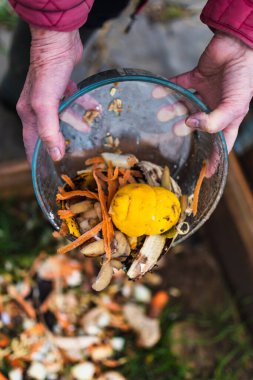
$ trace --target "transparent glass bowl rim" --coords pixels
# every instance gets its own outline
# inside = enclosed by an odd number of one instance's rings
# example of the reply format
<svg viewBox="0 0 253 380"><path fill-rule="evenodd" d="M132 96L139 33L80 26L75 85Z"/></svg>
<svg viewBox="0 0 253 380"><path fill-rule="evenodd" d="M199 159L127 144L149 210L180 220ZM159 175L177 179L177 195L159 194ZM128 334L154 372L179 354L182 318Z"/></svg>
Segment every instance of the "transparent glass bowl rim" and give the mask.
<svg viewBox="0 0 253 380"><path fill-rule="evenodd" d="M151 74L142 74L143 70L133 69L138 74L118 75L112 76L106 79L95 80L100 73L93 75L94 82L86 86L85 82L91 78L87 78L80 83L85 85L83 87L61 103L59 107L58 113L60 113L70 105L77 98L91 91L103 86L117 82L136 81L160 85L176 91L183 95L199 107L202 112L210 113L210 109L192 92L162 77L155 76ZM227 147L224 136L222 132L217 132L220 137L225 157L224 158L224 172L225 174L222 178L220 189L216 198L204 219L198 223L198 225L188 234L179 241L181 242L187 238L203 225L215 209L223 193L226 182L228 167L228 156ZM42 142L40 138L38 138L35 148L32 160L32 181L35 194L38 203L44 214L54 228L59 229L53 220L49 218L42 198L40 194L36 175L37 171L37 161L39 152ZM102 73L105 75L106 71Z"/></svg>

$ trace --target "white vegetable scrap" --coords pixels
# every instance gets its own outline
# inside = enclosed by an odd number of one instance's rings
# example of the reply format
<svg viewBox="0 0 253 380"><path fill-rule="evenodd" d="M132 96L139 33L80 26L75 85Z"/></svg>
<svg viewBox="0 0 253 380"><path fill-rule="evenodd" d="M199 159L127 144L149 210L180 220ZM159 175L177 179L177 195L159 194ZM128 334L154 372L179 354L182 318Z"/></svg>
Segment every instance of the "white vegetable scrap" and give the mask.
<svg viewBox="0 0 253 380"><path fill-rule="evenodd" d="M12 370L9 372L9 380L23 380L23 370L21 368L17 368Z"/></svg>
<svg viewBox="0 0 253 380"><path fill-rule="evenodd" d="M113 167L126 168L130 168L139 162L139 161L135 156L131 154L127 154L127 155L113 153L106 152L101 154L102 158L103 157L107 164L111 161L113 166Z"/></svg>
<svg viewBox="0 0 253 380"><path fill-rule="evenodd" d="M92 360L95 362L103 361L111 357L112 357L114 352L111 344L109 343L105 344L101 344L96 346L90 347L89 352L89 354Z"/></svg>
<svg viewBox="0 0 253 380"><path fill-rule="evenodd" d="M157 262L162 252L166 242L166 238L161 235L151 235L147 236L143 245L137 257L133 262L128 271L127 274L130 279L134 279L142 277L145 273L151 270Z"/></svg>
<svg viewBox="0 0 253 380"><path fill-rule="evenodd" d="M151 291L149 288L142 284L139 284L137 283L134 288L134 297L136 300L137 301L145 303L149 303L151 302L151 298L152 296Z"/></svg>
<svg viewBox="0 0 253 380"><path fill-rule="evenodd" d="M161 182L163 171L162 167L148 161L140 161L138 165L138 166L143 173L145 178L147 182L150 186L161 186Z"/></svg>
<svg viewBox="0 0 253 380"><path fill-rule="evenodd" d="M80 285L82 280L81 273L78 271L74 271L69 275L71 276L68 276L66 280L68 285L71 287L75 287Z"/></svg>
<svg viewBox="0 0 253 380"><path fill-rule="evenodd" d="M105 373L100 376L97 380L127 380L123 375L118 372L114 371L109 371Z"/></svg>
<svg viewBox="0 0 253 380"><path fill-rule="evenodd" d="M90 336L81 336L79 337L55 337L54 336L53 341L58 348L65 350L81 350L85 349L94 344L96 344L99 342L99 338Z"/></svg>
<svg viewBox="0 0 253 380"><path fill-rule="evenodd" d="M94 307L89 311L85 314L81 321L82 326L85 332L89 333L89 334L93 335L94 334L91 332L95 332L95 335L99 335L102 331L102 327L103 328L107 327L110 323L111 318L110 314L105 308L101 307Z"/></svg>
<svg viewBox="0 0 253 380"><path fill-rule="evenodd" d="M122 351L125 345L125 339L121 337L113 337L111 340L111 344L114 350L118 351Z"/></svg>
<svg viewBox="0 0 253 380"><path fill-rule="evenodd" d="M161 335L160 331L159 322L157 319L152 319L146 316L144 310L139 306L131 303L124 305L124 314L126 319L131 327L137 332L138 336L138 343L140 346L148 348L154 346L159 340Z"/></svg>
<svg viewBox="0 0 253 380"><path fill-rule="evenodd" d="M45 367L42 363L34 361L29 368L27 373L30 378L38 380L42 380L46 379L47 375L47 371Z"/></svg>
<svg viewBox="0 0 253 380"><path fill-rule="evenodd" d="M71 370L71 373L73 377L77 380L92 380L94 376L96 370L95 365L91 362L87 362L89 361L75 365Z"/></svg>
<svg viewBox="0 0 253 380"><path fill-rule="evenodd" d="M92 257L101 256L105 253L104 240L102 239L100 240L95 241L91 243L90 243L80 250L80 252L86 256Z"/></svg>
<svg viewBox="0 0 253 380"><path fill-rule="evenodd" d="M110 262L104 262L102 265L97 277L95 281L92 285L93 290L100 291L101 291L107 287L109 285L113 275L113 268Z"/></svg>

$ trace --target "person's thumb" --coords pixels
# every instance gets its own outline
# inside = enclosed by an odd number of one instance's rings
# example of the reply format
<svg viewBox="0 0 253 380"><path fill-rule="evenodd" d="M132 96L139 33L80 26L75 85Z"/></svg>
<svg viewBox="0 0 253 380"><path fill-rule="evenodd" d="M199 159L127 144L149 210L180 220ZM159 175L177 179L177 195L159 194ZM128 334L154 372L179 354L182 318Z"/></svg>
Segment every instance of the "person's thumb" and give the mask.
<svg viewBox="0 0 253 380"><path fill-rule="evenodd" d="M46 146L49 154L51 158L55 161L59 161L64 155L65 151L65 142L62 133L60 132L60 128L58 114L58 101L55 101L48 99L42 102L38 99L32 103L32 107L36 117L37 121L38 132L39 136Z"/></svg>
<svg viewBox="0 0 253 380"><path fill-rule="evenodd" d="M240 102L234 102L222 101L212 112L208 113L200 112L190 115L186 120L186 124L190 127L196 129L200 129L203 131L210 133L216 133L223 130L227 128L232 124L234 124L235 120L241 120L247 112L247 110L242 109Z"/></svg>

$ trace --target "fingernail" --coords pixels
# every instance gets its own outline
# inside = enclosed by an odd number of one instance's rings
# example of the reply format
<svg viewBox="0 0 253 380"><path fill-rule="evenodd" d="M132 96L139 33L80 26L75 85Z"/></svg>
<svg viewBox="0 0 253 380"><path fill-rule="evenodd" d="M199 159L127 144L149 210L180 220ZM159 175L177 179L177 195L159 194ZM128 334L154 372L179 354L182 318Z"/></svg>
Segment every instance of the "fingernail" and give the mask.
<svg viewBox="0 0 253 380"><path fill-rule="evenodd" d="M54 161L58 161L60 160L62 156L60 151L58 147L56 147L48 149L49 154Z"/></svg>
<svg viewBox="0 0 253 380"><path fill-rule="evenodd" d="M196 129L200 128L200 123L198 119L189 118L189 120L188 118L186 122L187 126L188 126L192 128L196 128Z"/></svg>

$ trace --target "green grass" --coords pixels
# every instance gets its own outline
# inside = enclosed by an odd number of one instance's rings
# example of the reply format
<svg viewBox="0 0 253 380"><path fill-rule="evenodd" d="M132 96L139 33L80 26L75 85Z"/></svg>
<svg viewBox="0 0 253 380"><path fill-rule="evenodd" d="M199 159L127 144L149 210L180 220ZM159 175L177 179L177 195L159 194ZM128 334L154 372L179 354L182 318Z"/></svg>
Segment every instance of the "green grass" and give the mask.
<svg viewBox="0 0 253 380"><path fill-rule="evenodd" d="M244 323L240 321L237 310L232 303L229 308L204 318L200 323L204 321L208 321L210 326L209 328L213 333L213 339L210 340L210 344L212 344L218 348L220 348L220 353L217 349L217 358L213 376L210 380L229 380L251 379L253 375L253 367L252 363L253 357L253 349L251 341ZM247 377L245 377L245 372L247 372Z"/></svg>
<svg viewBox="0 0 253 380"><path fill-rule="evenodd" d="M13 28L16 24L18 18L16 14L11 7L8 2L8 0L1 0L0 3L0 25L11 28Z"/></svg>
<svg viewBox="0 0 253 380"><path fill-rule="evenodd" d="M144 380L216 380L251 380L253 377L253 351L252 346L244 325L239 319L237 312L232 303L226 310L217 310L213 314L201 315L193 317L185 314L183 311L183 305L169 305L164 312L161 319L161 325L163 333L162 339L153 349L149 350L141 349L134 353L132 358L122 369L128 380L133 380L137 379ZM198 348L207 348L212 353L213 359L212 366L207 369L192 366L189 359L173 354L173 341L171 335L171 331L174 325L183 321L187 321L195 325L197 329L201 332L201 338L189 343L183 335L182 340L182 345L190 345L197 352L199 352ZM199 358L195 358L198 364Z"/></svg>

